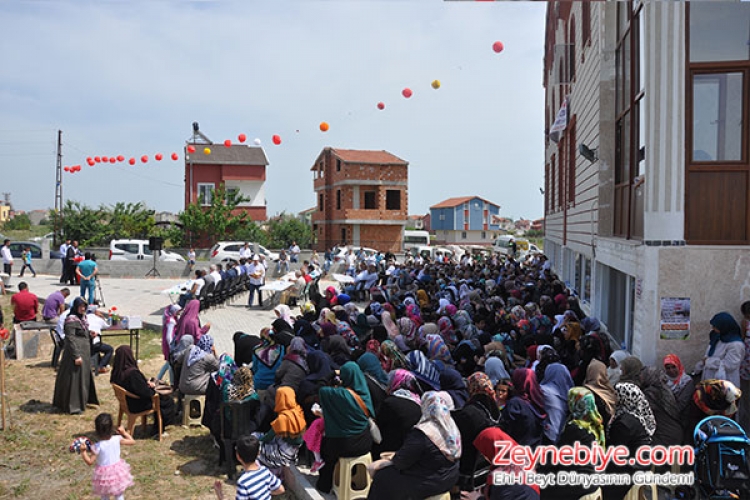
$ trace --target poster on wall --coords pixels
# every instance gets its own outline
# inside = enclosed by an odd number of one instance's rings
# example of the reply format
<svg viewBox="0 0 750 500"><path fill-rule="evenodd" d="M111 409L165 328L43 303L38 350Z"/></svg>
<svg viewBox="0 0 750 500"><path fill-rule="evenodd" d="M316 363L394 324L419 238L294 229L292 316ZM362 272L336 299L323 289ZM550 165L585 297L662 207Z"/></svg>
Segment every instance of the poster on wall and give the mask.
<svg viewBox="0 0 750 500"><path fill-rule="evenodd" d="M690 321L690 298L661 297L661 304L660 331L660 338L668 340L685 340L689 337Z"/></svg>

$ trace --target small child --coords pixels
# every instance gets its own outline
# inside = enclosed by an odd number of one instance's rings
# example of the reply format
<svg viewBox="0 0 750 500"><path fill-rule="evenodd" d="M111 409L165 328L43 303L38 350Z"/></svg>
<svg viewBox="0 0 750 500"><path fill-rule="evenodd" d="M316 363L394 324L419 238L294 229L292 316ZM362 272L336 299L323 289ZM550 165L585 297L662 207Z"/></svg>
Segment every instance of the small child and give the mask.
<svg viewBox="0 0 750 500"><path fill-rule="evenodd" d="M24 277L24 271L28 268L32 273L34 278L36 277L36 273L32 266L32 253L30 247L24 247L22 254L22 259L23 265L20 272L19 277Z"/></svg>
<svg viewBox="0 0 750 500"><path fill-rule="evenodd" d="M90 466L96 462L92 481L94 494L100 495L102 500L107 500L111 497L115 500L124 500L124 491L134 484L129 465L120 458L120 445L134 445L136 440L121 426L117 429L117 435L114 434L112 416L107 413L100 413L95 420L95 429L99 441L93 445L90 454L85 446L81 450L81 455L85 463Z"/></svg>
<svg viewBox="0 0 750 500"><path fill-rule="evenodd" d="M318 472L325 464L322 458L321 453L322 440L324 436L324 421L321 406L316 402L312 407L312 413L320 417L316 419L312 422L303 436L303 439L309 451L313 452L314 458L314 462L310 470L313 473Z"/></svg>
<svg viewBox="0 0 750 500"><path fill-rule="evenodd" d="M237 481L237 486L235 500L267 500L272 496L281 495L285 491L280 479L273 475L268 469L256 462L260 447L260 441L252 435L240 436L236 444L236 458L243 467L244 471ZM214 484L214 489L218 500L224 500L221 481L217 480Z"/></svg>

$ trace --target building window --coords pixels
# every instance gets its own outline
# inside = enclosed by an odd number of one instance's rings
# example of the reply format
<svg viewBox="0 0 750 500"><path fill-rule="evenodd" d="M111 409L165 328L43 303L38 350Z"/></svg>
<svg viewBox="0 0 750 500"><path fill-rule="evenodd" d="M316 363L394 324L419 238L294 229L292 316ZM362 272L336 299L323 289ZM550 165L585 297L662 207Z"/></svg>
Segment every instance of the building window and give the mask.
<svg viewBox="0 0 750 500"><path fill-rule="evenodd" d="M486 239L486 233L487 232L483 231L481 233L481 239L484 240Z"/></svg>
<svg viewBox="0 0 750 500"><path fill-rule="evenodd" d="M318 196L318 209L321 213L322 212L324 211L324 196L321 192Z"/></svg>
<svg viewBox="0 0 750 500"><path fill-rule="evenodd" d="M338 159L336 161L336 169L337 171L341 171L341 161L342 160Z"/></svg>
<svg viewBox="0 0 750 500"><path fill-rule="evenodd" d="M341 190L337 190L336 193L336 208L337 210L341 210L342 200Z"/></svg>
<svg viewBox="0 0 750 500"><path fill-rule="evenodd" d="M575 82L576 68L576 41L575 18L571 17L570 23L569 40L568 56L569 72L569 82Z"/></svg>
<svg viewBox="0 0 750 500"><path fill-rule="evenodd" d="M373 210L377 209L376 196L376 191L364 191L364 209L369 210Z"/></svg>
<svg viewBox="0 0 750 500"><path fill-rule="evenodd" d="M445 214L440 214L439 216L439 220L445 220Z"/></svg>
<svg viewBox="0 0 750 500"><path fill-rule="evenodd" d="M465 240L466 238L467 240L467 233L466 231L462 231L461 236L461 238Z"/></svg>
<svg viewBox="0 0 750 500"><path fill-rule="evenodd" d="M589 2L584 1L580 3L582 8L581 17L582 41L582 46L590 45L591 41L591 8ZM582 57L583 55L583 49L582 51Z"/></svg>
<svg viewBox="0 0 750 500"><path fill-rule="evenodd" d="M568 188L568 195L567 202L569 207L575 205L576 175L576 161L577 157L576 132L576 117L574 116L571 120L566 132L567 136L566 145L568 149L568 174L567 178Z"/></svg>
<svg viewBox="0 0 750 500"><path fill-rule="evenodd" d="M685 238L691 244L723 244L750 245L750 193L748 187L750 172L750 136L746 120L750 113L750 52L747 45L750 34L750 10L742 3L729 3L719 2L707 8L699 2L690 2L687 15L689 22L687 37L689 52L688 74L685 92L687 96L686 130L687 156L685 195Z"/></svg>
<svg viewBox="0 0 750 500"><path fill-rule="evenodd" d="M386 190L386 210L401 210L401 191L397 190Z"/></svg>
<svg viewBox="0 0 750 500"><path fill-rule="evenodd" d="M340 231L341 235L341 243L342 245L346 245L347 241L346 236L346 228L342 227Z"/></svg>
<svg viewBox="0 0 750 500"><path fill-rule="evenodd" d="M319 164L319 178L323 178L324 176L324 164L322 160Z"/></svg>
<svg viewBox="0 0 750 500"><path fill-rule="evenodd" d="M251 200L247 199L241 200L241 196L242 196L238 187L226 187L226 197L227 201L234 201L238 202L243 201L249 202Z"/></svg>
<svg viewBox="0 0 750 500"><path fill-rule="evenodd" d="M200 183L197 185L198 195L198 203L203 206L207 206L211 205L213 196L213 191L215 187L213 183Z"/></svg>

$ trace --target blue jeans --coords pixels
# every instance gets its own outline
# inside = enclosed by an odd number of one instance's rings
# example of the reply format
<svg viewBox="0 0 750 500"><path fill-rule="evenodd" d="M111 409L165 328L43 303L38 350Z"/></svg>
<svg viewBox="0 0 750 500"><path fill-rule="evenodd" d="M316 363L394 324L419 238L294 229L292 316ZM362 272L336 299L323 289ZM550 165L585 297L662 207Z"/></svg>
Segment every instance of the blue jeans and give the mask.
<svg viewBox="0 0 750 500"><path fill-rule="evenodd" d="M263 307L262 294L260 287L263 285L250 283L248 285L249 294L248 303L248 307L252 307L255 294L257 290L259 306Z"/></svg>
<svg viewBox="0 0 750 500"><path fill-rule="evenodd" d="M80 283L80 296L84 298L86 297L86 292L87 290L89 295L88 298L88 304L94 304L95 288L95 279L86 280L81 278Z"/></svg>

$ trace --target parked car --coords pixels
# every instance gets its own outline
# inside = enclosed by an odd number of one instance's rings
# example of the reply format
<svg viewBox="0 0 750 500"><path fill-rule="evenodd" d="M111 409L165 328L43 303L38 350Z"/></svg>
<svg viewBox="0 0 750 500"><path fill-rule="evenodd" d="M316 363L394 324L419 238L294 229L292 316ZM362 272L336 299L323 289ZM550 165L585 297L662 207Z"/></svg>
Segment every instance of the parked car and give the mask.
<svg viewBox="0 0 750 500"><path fill-rule="evenodd" d="M225 263L231 260L239 261L240 257L240 251L245 245L245 241L227 241L225 242L217 242L211 249L209 255L209 260L211 264ZM268 262L279 260L279 254L271 251L261 245L256 243L248 242L251 249L259 254L263 254Z"/></svg>
<svg viewBox="0 0 750 500"><path fill-rule="evenodd" d="M515 258L522 259L529 254L538 254L543 252L534 244L529 242L527 239L514 237L509 235L502 235L495 239L493 246L493 250L496 252L507 256L510 252L510 241L514 239L517 247L517 254Z"/></svg>
<svg viewBox="0 0 750 500"><path fill-rule="evenodd" d="M153 259L153 253L150 248L148 240L134 240L125 239L121 240L114 240L110 241L109 259L114 261L133 260L142 260ZM185 258L176 253L165 250L161 250L159 256L159 261L170 262L184 262Z"/></svg>
<svg viewBox="0 0 750 500"><path fill-rule="evenodd" d="M41 247L38 243L22 241L12 241L9 246L10 246L11 253L14 259L20 259L24 248L29 247L32 254L32 260L37 260L42 258L42 251ZM60 259L64 256L57 250L50 249L50 259Z"/></svg>
<svg viewBox="0 0 750 500"><path fill-rule="evenodd" d="M53 231L42 236L31 238L32 241L39 241L48 240L51 242L53 241L55 234L54 235Z"/></svg>

